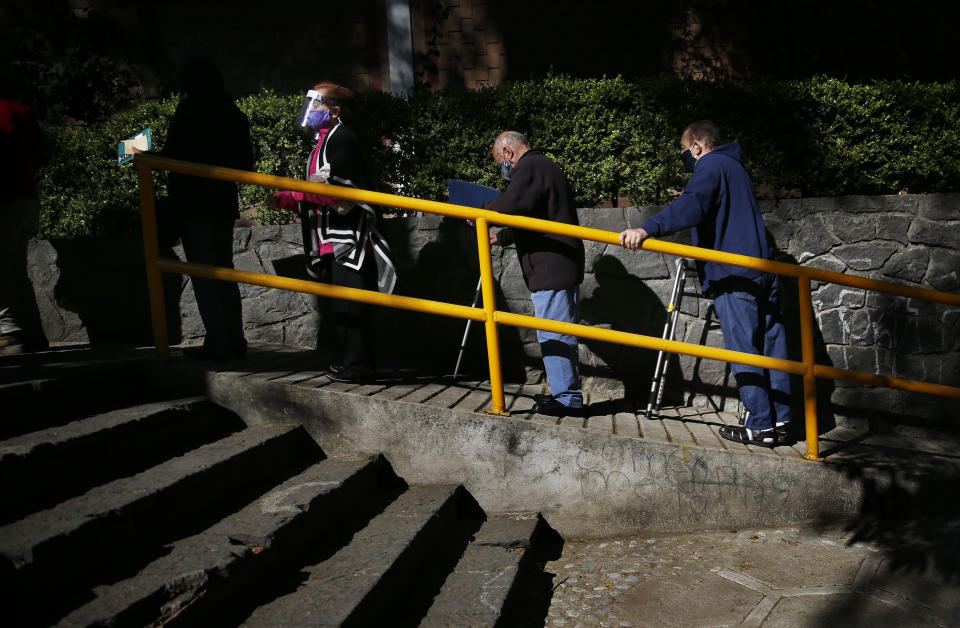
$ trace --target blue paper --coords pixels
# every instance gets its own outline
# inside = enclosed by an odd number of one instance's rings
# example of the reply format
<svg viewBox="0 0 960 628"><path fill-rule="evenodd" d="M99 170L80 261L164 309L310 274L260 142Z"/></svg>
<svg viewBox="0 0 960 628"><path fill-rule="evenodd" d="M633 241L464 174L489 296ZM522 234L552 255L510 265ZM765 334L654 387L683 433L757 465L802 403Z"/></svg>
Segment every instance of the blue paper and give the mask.
<svg viewBox="0 0 960 628"><path fill-rule="evenodd" d="M497 189L456 179L448 179L448 185L449 203L470 207L480 207L483 203L492 199L501 192Z"/></svg>

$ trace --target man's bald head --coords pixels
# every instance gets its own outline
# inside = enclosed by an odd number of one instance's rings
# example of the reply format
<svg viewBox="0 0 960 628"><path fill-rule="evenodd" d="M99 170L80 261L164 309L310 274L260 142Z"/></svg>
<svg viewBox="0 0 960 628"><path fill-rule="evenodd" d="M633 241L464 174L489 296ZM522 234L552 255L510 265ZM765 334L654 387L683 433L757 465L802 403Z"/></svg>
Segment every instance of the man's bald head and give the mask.
<svg viewBox="0 0 960 628"><path fill-rule="evenodd" d="M526 138L521 133L514 131L504 131L497 136L493 145L492 152L494 160L498 163L505 161L509 162L515 166L520 157L531 148Z"/></svg>

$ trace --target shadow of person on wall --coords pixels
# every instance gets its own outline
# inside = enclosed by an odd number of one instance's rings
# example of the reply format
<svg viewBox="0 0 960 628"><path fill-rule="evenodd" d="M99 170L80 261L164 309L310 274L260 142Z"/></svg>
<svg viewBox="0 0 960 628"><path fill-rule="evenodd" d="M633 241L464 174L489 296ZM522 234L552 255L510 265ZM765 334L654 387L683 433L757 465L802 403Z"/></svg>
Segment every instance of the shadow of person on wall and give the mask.
<svg viewBox="0 0 960 628"><path fill-rule="evenodd" d="M802 361L802 335L801 331L799 287L797 278L780 275L779 280L780 305L787 339L788 359L794 361ZM834 429L837 425L832 398L836 385L835 380L824 378L816 378L818 426L818 434L824 434ZM790 433L794 438L805 440L804 429L803 378L797 374L790 377L791 395L791 418ZM822 332L814 313L813 338L815 363L833 367L833 362L827 350ZM776 261L799 265L795 257L777 247L772 234L767 230L767 236L771 246L772 258Z"/></svg>
<svg viewBox="0 0 960 628"><path fill-rule="evenodd" d="M665 307L655 292L646 285L640 278L628 273L622 262L614 256L604 254L593 263L594 275L597 285L590 296L581 300L581 317L585 323L597 327L657 337L661 335L666 315ZM581 365L581 375L618 379L623 383L625 398L646 400L657 356L656 352L618 344L587 339L580 339L602 363L595 366Z"/></svg>
<svg viewBox="0 0 960 628"><path fill-rule="evenodd" d="M54 288L54 297L59 306L77 313L87 332L91 345L150 345L154 343L144 260L143 245L138 239L124 236L106 236L57 240L51 240L51 245L56 251L59 277ZM161 273L168 339L170 345L181 343L180 297L185 283L178 274ZM160 249L161 256L177 259L172 249Z"/></svg>
<svg viewBox="0 0 960 628"><path fill-rule="evenodd" d="M418 218L426 223L436 220L436 230L420 228L405 237L411 246L395 251L398 270L396 294L467 306L473 302L479 275L476 230L458 218L422 215ZM464 319L396 309L381 308L379 324L375 326L378 341L398 368L419 370L438 375L453 374L466 323ZM473 322L459 371L465 376L486 379L489 375L483 324ZM520 335L514 327L498 326L503 377L507 381L524 381ZM504 309L508 302L499 285L495 281L495 300L499 309ZM418 238L428 238L426 242L418 248ZM495 263L495 275L499 264Z"/></svg>

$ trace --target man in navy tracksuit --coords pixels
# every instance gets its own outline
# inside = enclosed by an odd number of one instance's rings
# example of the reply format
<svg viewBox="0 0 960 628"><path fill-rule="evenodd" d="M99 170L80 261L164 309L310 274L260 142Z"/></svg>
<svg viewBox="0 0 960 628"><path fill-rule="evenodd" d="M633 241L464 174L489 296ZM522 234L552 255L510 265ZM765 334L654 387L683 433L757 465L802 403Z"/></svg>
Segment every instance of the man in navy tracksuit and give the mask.
<svg viewBox="0 0 960 628"><path fill-rule="evenodd" d="M647 237L664 235L690 227L693 246L767 259L771 257L764 223L758 207L752 182L742 163L741 149L738 142L720 144L718 127L708 121L698 121L686 127L681 138L682 160L693 175L681 196L637 229L629 229L621 233L620 240L623 246L636 251ZM727 349L781 359L787 359L787 346L778 302L778 277L768 273L724 264L698 262L702 292L714 299ZM750 414L745 426L723 426L720 431L722 438L736 442L772 447L789 439L787 425L790 420L790 389L788 373L731 363L743 404Z"/></svg>

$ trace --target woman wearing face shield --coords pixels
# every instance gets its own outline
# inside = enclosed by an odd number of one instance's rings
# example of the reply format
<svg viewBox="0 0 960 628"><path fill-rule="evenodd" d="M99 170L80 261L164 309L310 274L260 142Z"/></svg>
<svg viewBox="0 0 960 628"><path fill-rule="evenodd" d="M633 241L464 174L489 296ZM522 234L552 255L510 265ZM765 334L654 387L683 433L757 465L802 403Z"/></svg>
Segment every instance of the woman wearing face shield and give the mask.
<svg viewBox="0 0 960 628"><path fill-rule="evenodd" d="M307 271L311 278L319 280L321 267L328 266L332 284L348 287L392 293L396 280L395 268L388 245L377 229L377 213L368 205L316 194L282 191L270 196L270 209L299 210L304 241ZM296 122L297 126L315 134L317 144L308 157L305 174L308 181L348 187L367 188L355 134L342 120L343 108L354 98L351 91L332 82L321 82L308 91ZM337 299L333 303L336 338L343 361L329 367L327 376L334 381L360 382L372 379L375 373L373 354L369 339L368 307L363 303Z"/></svg>

